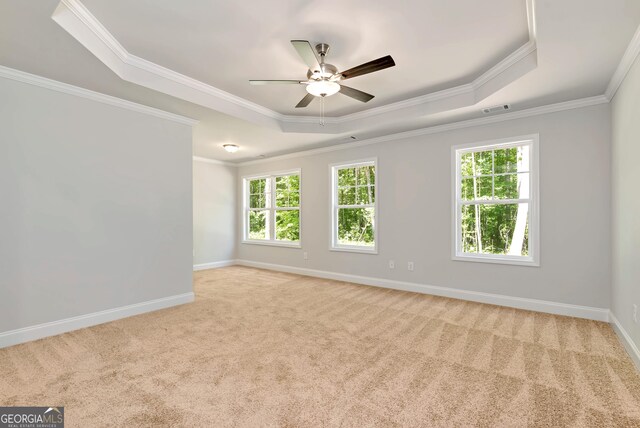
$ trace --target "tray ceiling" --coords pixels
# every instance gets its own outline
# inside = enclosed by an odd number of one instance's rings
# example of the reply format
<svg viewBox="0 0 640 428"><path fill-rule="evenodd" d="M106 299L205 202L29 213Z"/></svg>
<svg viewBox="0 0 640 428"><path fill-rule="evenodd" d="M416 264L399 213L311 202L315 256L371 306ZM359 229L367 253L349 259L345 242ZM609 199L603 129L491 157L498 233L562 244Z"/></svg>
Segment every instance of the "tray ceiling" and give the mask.
<svg viewBox="0 0 640 428"><path fill-rule="evenodd" d="M473 105L511 83L536 68L537 64L533 0L527 0L525 4L528 41L520 47L480 74L472 81L456 86L390 103L337 117L330 117L320 127L316 118L297 115L286 115L138 56L129 51L79 0L62 0L52 16L56 22L104 63L122 79L262 125L269 126L288 132L331 134L358 132L378 124L382 120L405 119L409 117L418 118L422 116ZM344 101L342 94L329 98L326 104L334 98ZM382 73L376 73L360 77L370 79ZM247 86L256 92L266 88ZM297 109L302 112L310 109ZM282 98L273 96L274 100Z"/></svg>
<svg viewBox="0 0 640 428"><path fill-rule="evenodd" d="M626 68L618 67L628 46L640 49L640 35L634 36L640 22L640 2L636 0L565 0L561 2L546 0L534 0L536 24L536 66L507 84L478 100L467 100L466 106L439 104L440 110L408 115L382 113L370 117L357 132L339 128L336 133L306 133L284 132L273 117L257 114L261 118L271 119L263 123L243 118L233 112L207 106L173 96L143 85L124 80L101 60L51 18L60 0L20 1L0 0L0 65L23 71L199 120L199 124L194 128L194 155L216 159L241 161L299 151L310 148L354 144L351 135L357 136L356 142L400 132L422 129L450 129L449 124L472 120L484 123L502 116L486 116L481 113L481 108L506 103L512 104L512 113L506 113L517 118L524 110L560 103L561 108L589 105L610 99L611 92L607 90L607 98L601 96L613 80L619 83ZM289 38L302 37L324 39L323 35L295 35L285 37L281 47L280 36L276 37L278 46L264 46L266 56L289 55L292 64L299 66L299 61L288 44ZM351 50L353 41L361 43L346 34L332 42L336 51L341 46L348 52L360 55L351 65L360 58L367 60L377 56L376 46ZM107 15L102 16L99 7L109 8L112 2L85 0L88 8L107 23ZM131 8L142 8L143 13L154 14L148 8L152 5L169 5L165 0L155 2L136 0L130 2ZM180 2L182 18L175 20L188 22L191 5L207 6L200 0ZM419 26L404 28L402 35L394 34L403 42L421 30ZM222 143L240 144L241 150L233 155L223 152ZM142 41L145 35L151 41L144 17L140 17L138 28ZM371 30L358 28L368 25L352 14L353 32ZM189 26L174 27L170 23L167 32L191 32ZM123 46L142 57L148 52L138 51L123 38ZM297 7L301 17L306 3L286 2ZM210 1L220 10L225 10L227 2ZM418 49L418 54L428 58L433 53L425 49ZM325 15L342 15L342 9L325 11ZM405 15L413 15L413 10L398 4ZM384 51L380 55L389 53L397 57L394 50ZM346 116L363 115L363 110ZM442 89L425 85L426 90ZM383 14L374 22L384 22ZM436 11L439 5L428 2ZM452 78L445 85L457 83ZM312 122L317 118L301 117ZM253 77L264 78L270 77L261 74ZM454 18L441 16L443 21ZM386 109L379 106L369 110ZM341 60L333 63L342 66Z"/></svg>
<svg viewBox="0 0 640 428"><path fill-rule="evenodd" d="M292 39L309 39L312 43L325 42L332 45L327 60L342 70L391 53L397 67L351 80L350 85L376 96L371 102L364 104L340 95L327 98L325 106L328 116L341 116L471 82L529 40L526 0L494 0L487 2L464 0L445 2L438 0L415 0L400 2L377 2L374 8L369 0L341 1L276 0L265 2L230 2L155 0L132 1L128 0L82 0L85 6L123 46L129 53L286 115L319 115L319 102L306 109L294 109L295 104L305 95L304 87L250 87L248 79L304 79L307 70L288 41Z"/></svg>

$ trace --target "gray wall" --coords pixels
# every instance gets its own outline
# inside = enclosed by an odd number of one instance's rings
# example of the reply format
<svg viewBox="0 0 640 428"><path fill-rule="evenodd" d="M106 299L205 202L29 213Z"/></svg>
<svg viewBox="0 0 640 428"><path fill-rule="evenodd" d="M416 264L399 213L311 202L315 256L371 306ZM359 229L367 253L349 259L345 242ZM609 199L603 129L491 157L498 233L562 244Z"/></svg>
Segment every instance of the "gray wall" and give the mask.
<svg viewBox="0 0 640 428"><path fill-rule="evenodd" d="M192 190L191 127L182 124L50 90L0 78L0 332L192 291Z"/></svg>
<svg viewBox="0 0 640 428"><path fill-rule="evenodd" d="M194 265L212 263L231 260L235 259L235 236L237 216L235 211L236 201L236 168L226 165L194 160L193 165L193 221Z"/></svg>
<svg viewBox="0 0 640 428"><path fill-rule="evenodd" d="M640 59L636 61L612 102L612 218L613 254L612 311L634 342L640 348L640 325L633 322L632 315L632 303L640 305L640 202L638 189L640 184Z"/></svg>
<svg viewBox="0 0 640 428"><path fill-rule="evenodd" d="M410 282L602 308L608 308L610 303L610 117L609 104L532 117L350 149L242 166L238 172L238 208L241 213L241 179L243 175L297 168L302 168L302 249L269 247L239 243L238 255L240 259ZM451 145L525 135L534 133L540 134L541 267L527 267L451 261ZM379 192L379 255L330 252L329 181L328 165L335 162L361 159L378 156ZM415 261L415 272L406 271L407 261ZM387 269L390 258L396 262L396 270ZM303 251L308 252L309 260L303 260Z"/></svg>

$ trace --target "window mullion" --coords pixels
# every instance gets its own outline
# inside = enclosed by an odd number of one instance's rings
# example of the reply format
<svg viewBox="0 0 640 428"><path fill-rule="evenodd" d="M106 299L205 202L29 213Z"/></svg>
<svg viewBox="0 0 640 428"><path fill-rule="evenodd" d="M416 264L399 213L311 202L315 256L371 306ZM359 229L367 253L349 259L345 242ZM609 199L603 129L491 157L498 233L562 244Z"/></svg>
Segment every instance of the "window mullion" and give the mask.
<svg viewBox="0 0 640 428"><path fill-rule="evenodd" d="M358 204L356 205L337 205L338 208L347 209L369 208L375 208L375 204Z"/></svg>
<svg viewBox="0 0 640 428"><path fill-rule="evenodd" d="M492 150L492 175L491 173L492 181L492 199L495 199L495 150Z"/></svg>
<svg viewBox="0 0 640 428"><path fill-rule="evenodd" d="M458 200L458 205L500 205L513 204L526 203L530 203L531 198L525 198L521 199L488 199L466 200Z"/></svg>
<svg viewBox="0 0 640 428"><path fill-rule="evenodd" d="M251 180L244 179L245 193L246 197L244 202L246 207L244 221L244 229L243 233L244 239L249 239L250 235L250 215L251 209L250 205L251 191L250 186Z"/></svg>
<svg viewBox="0 0 640 428"><path fill-rule="evenodd" d="M275 177L270 175L268 182L268 190L267 203L269 210L268 224L269 234L269 240L275 240L275 203L274 199L275 185Z"/></svg>
<svg viewBox="0 0 640 428"><path fill-rule="evenodd" d="M334 171L335 186L334 197L334 215L335 219L333 227L333 241L334 245L338 245L338 241L339 233L338 229L339 227L339 214L340 210L339 205L339 168Z"/></svg>

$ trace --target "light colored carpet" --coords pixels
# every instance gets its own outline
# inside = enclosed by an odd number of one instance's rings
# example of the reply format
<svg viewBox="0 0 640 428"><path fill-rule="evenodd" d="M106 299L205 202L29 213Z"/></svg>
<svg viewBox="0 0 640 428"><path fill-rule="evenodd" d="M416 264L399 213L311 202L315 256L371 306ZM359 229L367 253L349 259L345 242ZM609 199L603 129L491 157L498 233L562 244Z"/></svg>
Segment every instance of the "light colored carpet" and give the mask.
<svg viewBox="0 0 640 428"><path fill-rule="evenodd" d="M484 426L488 427L513 426L640 426L640 377L608 324L455 300L241 267L232 267L195 273L196 303L135 317L0 350L0 401L2 405L64 405L68 427L131 426L334 426L356 427L377 426Z"/></svg>

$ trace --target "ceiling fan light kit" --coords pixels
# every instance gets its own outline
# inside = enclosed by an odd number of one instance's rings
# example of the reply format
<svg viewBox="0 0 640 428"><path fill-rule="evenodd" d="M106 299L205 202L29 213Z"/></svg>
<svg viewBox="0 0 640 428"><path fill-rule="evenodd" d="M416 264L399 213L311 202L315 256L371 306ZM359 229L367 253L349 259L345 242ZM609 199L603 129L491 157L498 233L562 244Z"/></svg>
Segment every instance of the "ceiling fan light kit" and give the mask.
<svg viewBox="0 0 640 428"><path fill-rule="evenodd" d="M308 83L306 87L307 92L313 95L322 97L329 96L333 95L340 91L340 85L335 82L327 80L319 80Z"/></svg>
<svg viewBox="0 0 640 428"><path fill-rule="evenodd" d="M314 97L326 98L339 92L345 95L365 103L374 98L371 94L343 85L340 81L388 68L396 65L392 58L388 55L341 72L333 65L324 62L330 46L325 43L316 44L315 51L307 40L292 40L291 42L299 55L308 67L307 81L293 80L250 80L250 84L255 85L278 84L293 84L306 85L307 95L297 104L296 108L307 107Z"/></svg>

